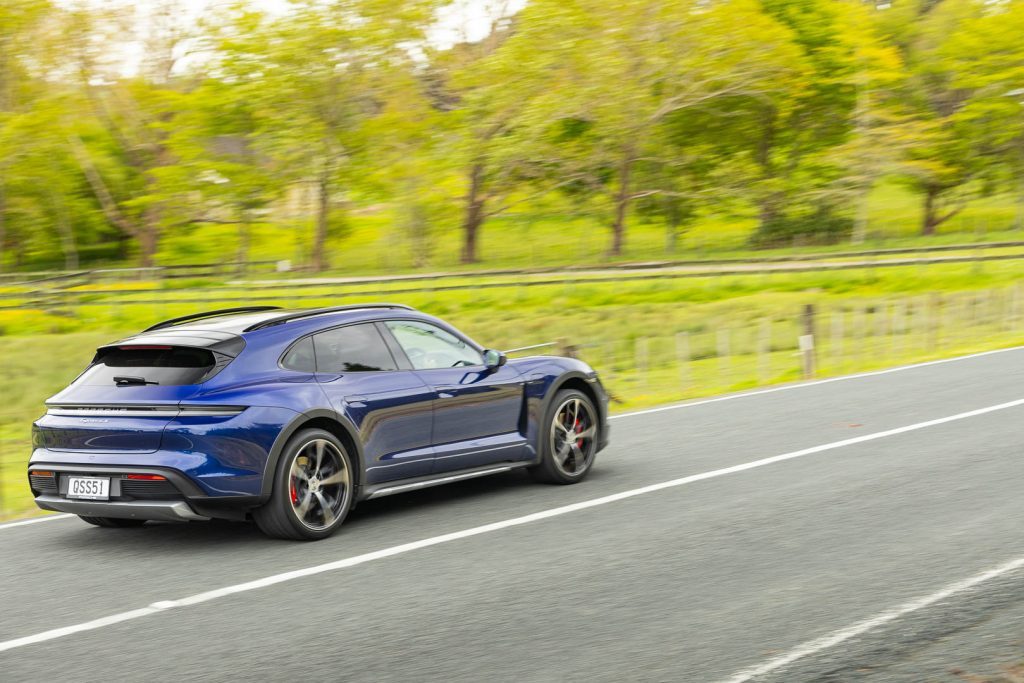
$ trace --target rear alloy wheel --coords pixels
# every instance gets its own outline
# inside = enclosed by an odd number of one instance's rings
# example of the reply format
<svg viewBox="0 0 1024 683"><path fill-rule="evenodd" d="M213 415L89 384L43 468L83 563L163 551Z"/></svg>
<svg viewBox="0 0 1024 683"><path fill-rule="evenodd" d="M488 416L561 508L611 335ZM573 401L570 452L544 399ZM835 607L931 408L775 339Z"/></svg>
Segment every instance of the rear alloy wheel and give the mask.
<svg viewBox="0 0 1024 683"><path fill-rule="evenodd" d="M271 501L254 512L255 521L263 532L273 537L300 540L317 540L331 535L342 522L351 507L354 478L350 458L345 448L333 434L319 429L301 431L289 442L278 464Z"/></svg>
<svg viewBox="0 0 1024 683"><path fill-rule="evenodd" d="M541 462L530 471L536 479L548 483L571 484L582 480L592 467L597 452L598 420L596 409L588 396L578 390L562 390L555 396L545 422L546 428L541 431L543 441Z"/></svg>
<svg viewBox="0 0 1024 683"><path fill-rule="evenodd" d="M101 527L110 528L130 528L142 526L147 520L126 518L117 518L86 516L79 515L80 519L90 524Z"/></svg>

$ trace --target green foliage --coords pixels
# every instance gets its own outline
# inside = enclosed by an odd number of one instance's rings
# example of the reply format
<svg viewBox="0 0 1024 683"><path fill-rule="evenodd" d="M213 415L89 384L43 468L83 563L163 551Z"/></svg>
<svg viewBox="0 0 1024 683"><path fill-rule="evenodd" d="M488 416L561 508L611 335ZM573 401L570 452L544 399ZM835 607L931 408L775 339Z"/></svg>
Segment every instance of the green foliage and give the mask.
<svg viewBox="0 0 1024 683"><path fill-rule="evenodd" d="M878 228L870 203L880 180L898 179L922 203L913 218L930 235L996 194L1017 198L1016 225L1024 225L1024 3L977 0L899 0L886 6L854 0L532 0L512 16L502 14L507 3L479 3L493 23L479 40L440 38L438 18L458 11L447 0L292 0L284 12L265 12L252 2L215 3L198 19L184 0L89 4L28 0L7 0L0 9L0 268L74 267L98 259L168 262L284 258L318 271L362 253L368 234L393 249L375 268L495 260L490 231L511 223L543 225L556 212L563 223L585 222L586 253L648 253L647 231L658 233L656 256L693 246L691 236L731 228L705 241L763 245L863 241ZM545 235L518 228L514 239L539 244Z"/></svg>

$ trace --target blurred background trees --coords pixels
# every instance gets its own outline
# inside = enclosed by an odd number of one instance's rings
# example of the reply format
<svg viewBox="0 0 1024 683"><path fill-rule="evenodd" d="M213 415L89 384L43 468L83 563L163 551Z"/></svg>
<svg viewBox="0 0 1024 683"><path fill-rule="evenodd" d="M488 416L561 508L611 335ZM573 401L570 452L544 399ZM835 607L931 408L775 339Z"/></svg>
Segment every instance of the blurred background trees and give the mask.
<svg viewBox="0 0 1024 683"><path fill-rule="evenodd" d="M255 248L321 270L344 267L348 246L368 237L362 226L373 225L375 239L411 250L413 266L426 266L441 244L465 264L487 259L480 240L510 212L584 221L611 259L628 254L632 224L658 224L664 232L664 252L678 251L680 236L709 216L753 223L746 242L753 247L863 240L870 229L868 202L883 182L919 205L919 233L932 236L979 197L1006 196L1016 201L1015 227L1024 227L1024 3L1017 0L675 0L530 0L526 3L364 0L202 3L179 0L5 0L0 6L0 268L65 267L108 261L153 265L162 259L217 254L218 260L249 260ZM441 29L460 6L483 16L480 37Z"/></svg>

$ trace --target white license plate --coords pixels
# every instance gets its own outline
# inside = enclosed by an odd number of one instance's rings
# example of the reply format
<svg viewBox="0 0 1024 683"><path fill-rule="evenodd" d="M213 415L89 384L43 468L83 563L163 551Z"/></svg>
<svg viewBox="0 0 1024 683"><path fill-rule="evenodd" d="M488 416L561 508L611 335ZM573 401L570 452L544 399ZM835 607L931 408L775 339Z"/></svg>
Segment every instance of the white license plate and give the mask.
<svg viewBox="0 0 1024 683"><path fill-rule="evenodd" d="M67 498L109 500L109 494L110 478L91 477L69 476L68 481Z"/></svg>

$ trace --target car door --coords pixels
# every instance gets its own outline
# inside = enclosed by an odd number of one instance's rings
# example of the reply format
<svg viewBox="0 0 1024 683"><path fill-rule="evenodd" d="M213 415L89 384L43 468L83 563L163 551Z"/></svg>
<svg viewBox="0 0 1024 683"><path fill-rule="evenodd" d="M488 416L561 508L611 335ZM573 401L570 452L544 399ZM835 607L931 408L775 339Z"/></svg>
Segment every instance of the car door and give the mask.
<svg viewBox="0 0 1024 683"><path fill-rule="evenodd" d="M346 416L359 431L366 474L363 484L371 484L426 475L432 470L433 452L431 438L434 391L407 365L402 370L374 323L359 323L329 329L316 333L310 338L315 358L317 379L335 410Z"/></svg>
<svg viewBox="0 0 1024 683"><path fill-rule="evenodd" d="M450 331L428 322L412 320L390 320L383 324L419 376L434 391L433 433L432 440L435 450L434 472L444 472L481 466L493 463L522 460L526 457L526 441L520 430L520 418L523 407L523 379L516 370L506 365L494 368L485 367L481 351L473 345Z"/></svg>

